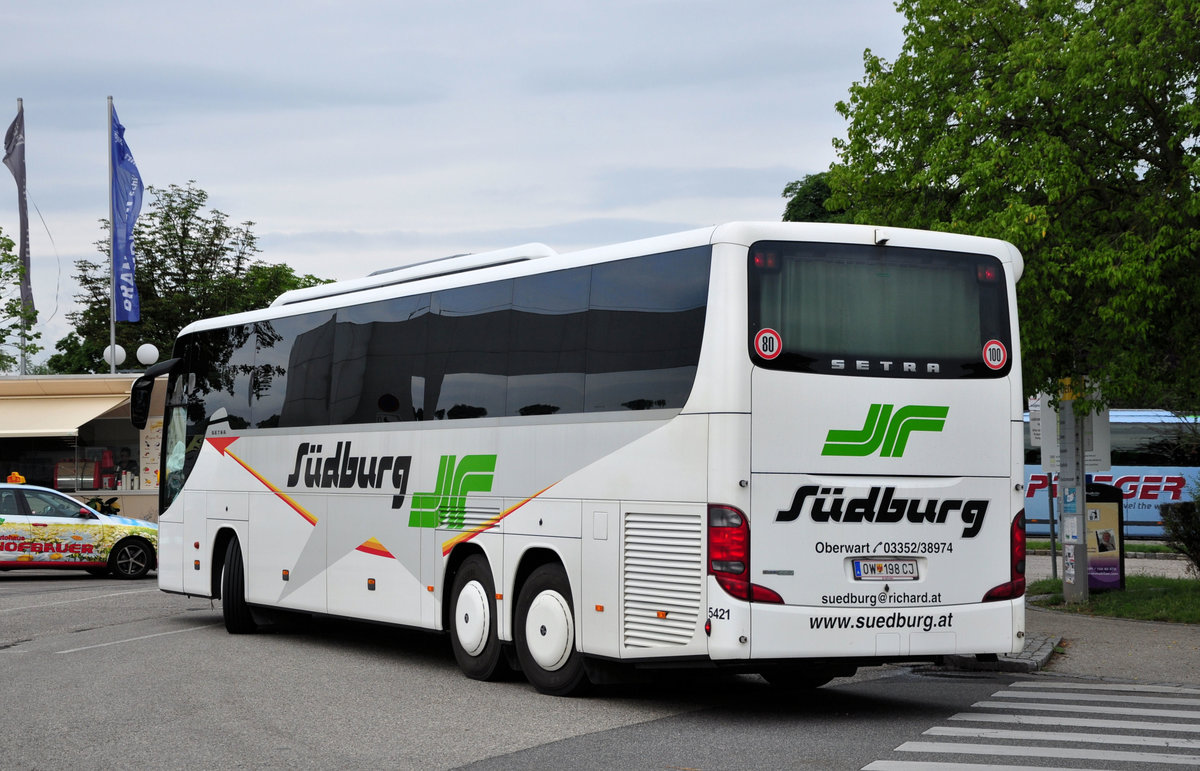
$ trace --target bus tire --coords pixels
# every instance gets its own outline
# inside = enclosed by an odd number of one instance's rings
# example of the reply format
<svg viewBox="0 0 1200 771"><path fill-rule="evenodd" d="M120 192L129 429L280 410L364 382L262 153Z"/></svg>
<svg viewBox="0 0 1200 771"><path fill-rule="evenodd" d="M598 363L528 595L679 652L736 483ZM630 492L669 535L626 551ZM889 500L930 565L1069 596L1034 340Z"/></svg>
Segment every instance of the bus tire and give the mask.
<svg viewBox="0 0 1200 771"><path fill-rule="evenodd" d="M855 673L853 668L838 670L801 664L787 666L782 666L761 672L761 676L773 687L783 690L812 690L825 685L838 676L851 676Z"/></svg>
<svg viewBox="0 0 1200 771"><path fill-rule="evenodd" d="M221 592L223 619L228 632L232 634L245 634L257 631L257 626L250 608L245 599L244 566L239 542L236 537L229 540L226 551L221 580Z"/></svg>
<svg viewBox="0 0 1200 771"><path fill-rule="evenodd" d="M455 575L451 598L453 603L449 628L454 655L460 669L469 678L486 681L497 679L503 672L501 645L497 635L497 619L494 583L488 561L481 555L475 554L465 560Z"/></svg>
<svg viewBox="0 0 1200 771"><path fill-rule="evenodd" d="M132 537L121 541L112 549L108 564L108 569L116 578L125 579L140 579L146 576L154 564L154 551L150 543L140 538Z"/></svg>
<svg viewBox="0 0 1200 771"><path fill-rule="evenodd" d="M582 655L576 648L576 637L569 581L562 567L556 564L546 564L535 569L523 585L517 603L514 633L518 659L528 681L542 694L565 696L580 693L590 685L587 679Z"/></svg>

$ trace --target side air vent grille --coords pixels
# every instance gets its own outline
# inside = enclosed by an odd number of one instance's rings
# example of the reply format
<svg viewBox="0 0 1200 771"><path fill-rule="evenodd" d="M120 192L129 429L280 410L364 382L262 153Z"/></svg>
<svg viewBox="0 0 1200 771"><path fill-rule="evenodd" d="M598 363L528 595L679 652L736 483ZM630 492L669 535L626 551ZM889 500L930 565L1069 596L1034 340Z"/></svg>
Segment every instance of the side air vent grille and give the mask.
<svg viewBox="0 0 1200 771"><path fill-rule="evenodd" d="M685 645L692 640L700 617L704 566L702 548L703 513L690 514L656 513L628 513L623 523L623 583L622 587L623 639L625 647L643 648Z"/></svg>

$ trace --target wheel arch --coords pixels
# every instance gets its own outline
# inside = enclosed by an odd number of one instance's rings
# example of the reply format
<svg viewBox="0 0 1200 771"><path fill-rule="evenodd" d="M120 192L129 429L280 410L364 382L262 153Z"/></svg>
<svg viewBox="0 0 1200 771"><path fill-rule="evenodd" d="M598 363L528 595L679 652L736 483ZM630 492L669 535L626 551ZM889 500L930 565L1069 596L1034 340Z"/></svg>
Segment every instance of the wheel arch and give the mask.
<svg viewBox="0 0 1200 771"><path fill-rule="evenodd" d="M113 561L118 553L121 545L127 542L134 541L144 544L147 549L150 556L150 565L149 570L156 570L158 565L158 558L156 545L148 539L142 535L136 534L129 534L119 539L112 547L109 551L106 561L109 571L115 571Z"/></svg>
<svg viewBox="0 0 1200 771"><path fill-rule="evenodd" d="M571 590L573 607L578 618L578 588L572 584L570 572L566 568L566 564L561 555L552 549L544 546L534 546L522 553L519 559L514 575L511 598L512 602L508 603L509 610L508 615L509 629L515 624L516 601L520 596L525 583L531 574L539 567L549 564L557 564L565 573Z"/></svg>
<svg viewBox="0 0 1200 771"><path fill-rule="evenodd" d="M228 543L232 540L241 538L233 527L221 527L217 532L213 540L210 562L211 568L209 577L211 597L221 599L221 577L225 562ZM244 545L242 549L244 556L245 550Z"/></svg>
<svg viewBox="0 0 1200 771"><path fill-rule="evenodd" d="M455 577L465 561L473 555L481 555L493 571L493 580L495 575L495 571L485 550L477 544L471 543L465 543L457 546L451 551L446 563L442 583L444 600L441 604L440 613L440 630L449 631L450 615L453 609L453 599L450 594L454 585Z"/></svg>

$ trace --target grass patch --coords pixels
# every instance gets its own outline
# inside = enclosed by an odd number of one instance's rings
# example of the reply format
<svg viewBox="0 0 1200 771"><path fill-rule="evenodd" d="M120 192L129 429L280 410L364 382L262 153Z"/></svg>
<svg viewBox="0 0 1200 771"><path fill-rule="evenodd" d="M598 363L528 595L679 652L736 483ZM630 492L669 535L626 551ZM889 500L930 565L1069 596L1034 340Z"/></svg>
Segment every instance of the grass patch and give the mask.
<svg viewBox="0 0 1200 771"><path fill-rule="evenodd" d="M1126 575L1126 589L1089 593L1089 603L1066 605L1063 600L1061 579L1043 579L1030 583L1027 596L1046 595L1036 600L1030 599L1030 604L1050 609L1096 616L1181 623L1200 624L1200 581L1151 576Z"/></svg>
<svg viewBox="0 0 1200 771"><path fill-rule="evenodd" d="M1125 552L1157 553L1176 554L1179 553L1164 544L1156 543L1131 542L1127 540L1124 545ZM1032 550L1036 549L1048 551L1051 545L1049 540L1031 540L1027 542L1027 549ZM1057 546L1061 552L1062 543L1058 541Z"/></svg>

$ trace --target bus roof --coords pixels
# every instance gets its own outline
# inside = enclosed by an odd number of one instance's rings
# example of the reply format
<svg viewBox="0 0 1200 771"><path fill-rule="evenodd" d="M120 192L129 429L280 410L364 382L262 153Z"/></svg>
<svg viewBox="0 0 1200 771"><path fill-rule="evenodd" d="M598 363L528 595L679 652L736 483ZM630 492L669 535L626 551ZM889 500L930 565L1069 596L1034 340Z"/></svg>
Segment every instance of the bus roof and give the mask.
<svg viewBox="0 0 1200 771"><path fill-rule="evenodd" d="M747 246L758 240L789 240L888 245L993 254L1004 263L1011 265L1015 280L1019 279L1023 268L1023 259L1015 247L1001 240L967 235L838 223L750 222L733 222L568 253L560 253L540 242L475 254L458 255L375 272L368 276L284 292L267 308L216 318L198 320L186 325L180 334L241 323L249 323L311 310L321 310L341 305L334 298L481 270L480 281L543 270L555 270L583 264L604 262L653 252L687 248L700 245L726 243ZM537 261L538 268L522 270L517 266ZM505 266L517 269L511 273Z"/></svg>

